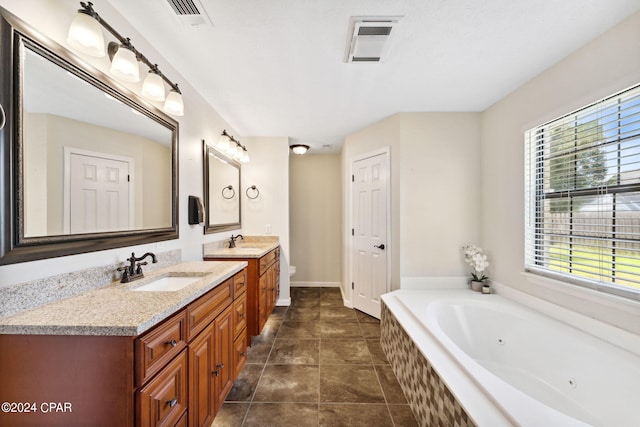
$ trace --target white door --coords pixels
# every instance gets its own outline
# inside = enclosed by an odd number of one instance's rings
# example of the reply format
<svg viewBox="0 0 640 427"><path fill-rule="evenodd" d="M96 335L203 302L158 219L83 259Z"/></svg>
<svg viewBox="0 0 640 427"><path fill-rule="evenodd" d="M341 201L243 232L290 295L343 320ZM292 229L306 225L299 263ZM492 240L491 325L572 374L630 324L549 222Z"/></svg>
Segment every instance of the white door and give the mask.
<svg viewBox="0 0 640 427"><path fill-rule="evenodd" d="M380 296L388 291L388 244L387 240L388 220L389 166L389 155L387 151L355 161L352 165L352 195L353 215L352 219L353 229L353 295L355 308L377 318L380 318Z"/></svg>
<svg viewBox="0 0 640 427"><path fill-rule="evenodd" d="M101 156L76 153L70 153L69 162L69 203L68 228L72 234L97 232L120 231L129 229L130 214L129 199L129 162Z"/></svg>

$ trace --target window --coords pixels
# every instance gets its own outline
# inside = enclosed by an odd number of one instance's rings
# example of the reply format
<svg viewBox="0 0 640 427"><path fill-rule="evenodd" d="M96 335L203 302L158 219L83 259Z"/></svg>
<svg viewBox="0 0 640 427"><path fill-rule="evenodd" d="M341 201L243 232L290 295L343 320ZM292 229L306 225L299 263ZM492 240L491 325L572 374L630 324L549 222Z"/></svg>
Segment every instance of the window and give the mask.
<svg viewBox="0 0 640 427"><path fill-rule="evenodd" d="M640 299L640 85L525 132L525 269L600 290Z"/></svg>

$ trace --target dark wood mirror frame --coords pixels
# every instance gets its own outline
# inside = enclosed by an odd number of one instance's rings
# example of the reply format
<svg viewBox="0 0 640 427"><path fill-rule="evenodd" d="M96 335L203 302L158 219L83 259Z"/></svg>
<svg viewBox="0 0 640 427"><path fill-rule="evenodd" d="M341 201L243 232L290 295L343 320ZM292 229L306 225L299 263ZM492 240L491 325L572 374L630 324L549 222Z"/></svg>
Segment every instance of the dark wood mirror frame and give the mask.
<svg viewBox="0 0 640 427"><path fill-rule="evenodd" d="M241 184L241 167L239 163L221 153L210 146L203 139L203 177L204 199L204 234L208 234L238 229L241 229L241 199L240 188L237 189L238 203L238 221L229 223L212 223L211 213L211 205L212 201L210 195L210 176L212 165L209 159L211 155L222 159L231 166L238 170L238 183Z"/></svg>
<svg viewBox="0 0 640 427"><path fill-rule="evenodd" d="M16 17L0 7L0 103L6 114L6 123L0 130L0 187L2 191L0 198L0 265L10 264L136 245L178 238L178 122L155 107L99 70L89 65L57 43L40 34ZM172 133L171 150L172 187L171 202L172 220L170 226L162 228L36 237L24 238L22 151L22 89L21 85L22 77L20 46L25 46L142 114L168 128Z"/></svg>

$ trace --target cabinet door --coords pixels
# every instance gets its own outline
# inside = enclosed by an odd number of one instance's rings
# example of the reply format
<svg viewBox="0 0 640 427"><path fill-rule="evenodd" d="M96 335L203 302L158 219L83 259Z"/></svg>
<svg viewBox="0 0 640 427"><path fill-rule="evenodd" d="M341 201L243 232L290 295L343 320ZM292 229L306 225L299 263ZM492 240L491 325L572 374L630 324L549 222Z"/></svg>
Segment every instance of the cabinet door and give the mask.
<svg viewBox="0 0 640 427"><path fill-rule="evenodd" d="M234 302L234 337L238 336L242 330L246 329L247 321L247 314L246 294L241 294Z"/></svg>
<svg viewBox="0 0 640 427"><path fill-rule="evenodd" d="M214 350L215 346L214 339L214 325L210 324L190 343L188 348L189 362L189 416L190 420L189 425L194 426L210 426L215 415L214 400L214 382L215 378L213 374Z"/></svg>
<svg viewBox="0 0 640 427"><path fill-rule="evenodd" d="M268 308L268 299L269 278L269 274L266 270L265 273L259 277L259 329L258 334L261 332L264 326L269 315Z"/></svg>
<svg viewBox="0 0 640 427"><path fill-rule="evenodd" d="M237 378L245 364L247 359L247 333L245 328L236 338L234 342L234 377Z"/></svg>
<svg viewBox="0 0 640 427"><path fill-rule="evenodd" d="M172 426L176 424L186 410L187 404L187 362L186 351L183 351L163 369L138 392L139 425L143 427Z"/></svg>
<svg viewBox="0 0 640 427"><path fill-rule="evenodd" d="M221 407L225 399L233 384L234 378L234 369L233 365L234 359L234 353L233 306L226 309L221 315L217 317L214 323L215 327L215 352L214 365L215 387L215 407L216 411Z"/></svg>

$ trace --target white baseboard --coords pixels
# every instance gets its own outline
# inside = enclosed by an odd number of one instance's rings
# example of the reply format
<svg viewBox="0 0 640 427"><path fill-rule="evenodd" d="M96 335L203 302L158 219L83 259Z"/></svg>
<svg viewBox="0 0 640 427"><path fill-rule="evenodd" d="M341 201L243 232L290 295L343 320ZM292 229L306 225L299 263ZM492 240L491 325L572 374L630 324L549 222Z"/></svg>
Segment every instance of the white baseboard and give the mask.
<svg viewBox="0 0 640 427"><path fill-rule="evenodd" d="M291 281L290 283L290 287L340 287L340 283L338 282L311 282L295 281Z"/></svg>
<svg viewBox="0 0 640 427"><path fill-rule="evenodd" d="M286 298L288 299L279 299L277 300L275 305L278 306L290 306L291 304L291 298Z"/></svg>

